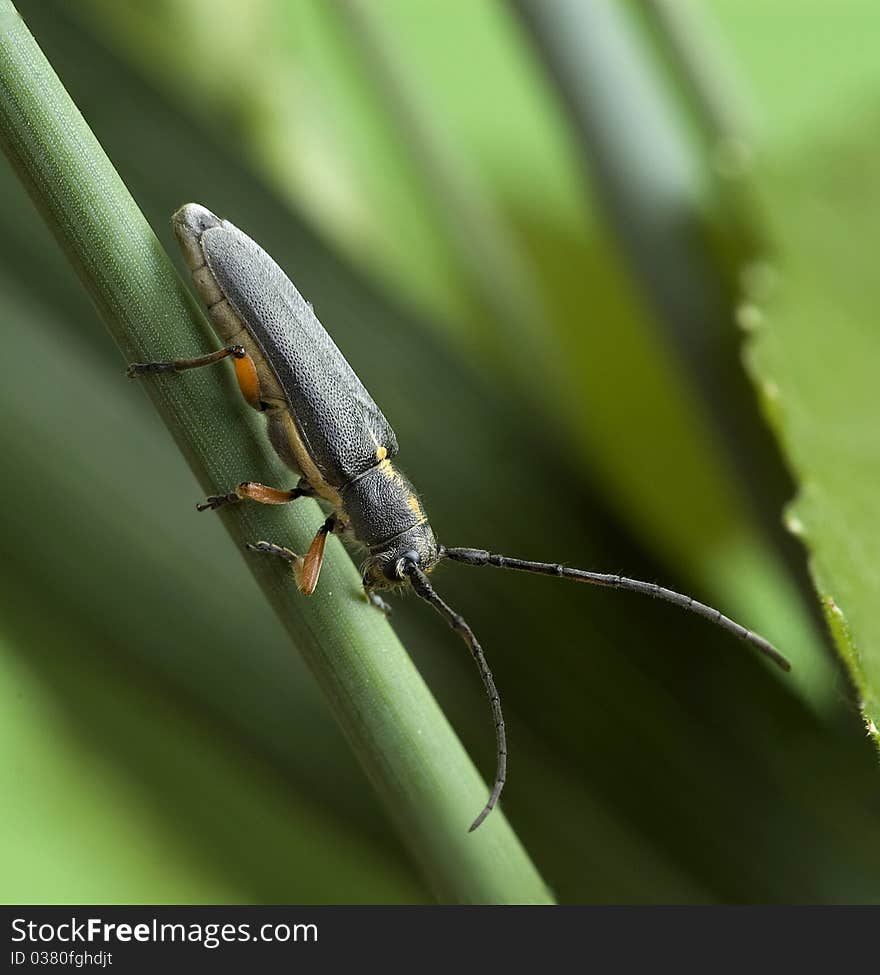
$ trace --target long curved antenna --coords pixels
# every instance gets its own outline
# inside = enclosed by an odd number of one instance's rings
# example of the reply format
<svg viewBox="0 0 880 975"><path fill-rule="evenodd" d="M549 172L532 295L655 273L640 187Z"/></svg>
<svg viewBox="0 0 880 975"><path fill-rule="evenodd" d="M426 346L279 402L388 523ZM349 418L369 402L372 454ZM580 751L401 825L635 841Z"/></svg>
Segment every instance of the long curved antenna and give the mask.
<svg viewBox="0 0 880 975"><path fill-rule="evenodd" d="M453 560L476 566L490 565L503 568L560 577L590 584L636 592L666 601L705 618L754 646L786 672L792 669L789 661L767 640L724 615L717 610L681 593L654 584L617 575L592 572L551 563L544 563L511 558L483 550L468 548L449 548L443 547L440 554Z"/></svg>
<svg viewBox="0 0 880 975"><path fill-rule="evenodd" d="M414 563L408 563L404 569L414 590L423 599L432 605L435 609L463 639L476 663L487 693L495 726L497 750L495 780L487 803L469 828L469 833L479 827L496 805L506 781L507 753L505 726L498 693L490 670L481 647L474 634L462 616L452 610L434 590L424 572Z"/></svg>

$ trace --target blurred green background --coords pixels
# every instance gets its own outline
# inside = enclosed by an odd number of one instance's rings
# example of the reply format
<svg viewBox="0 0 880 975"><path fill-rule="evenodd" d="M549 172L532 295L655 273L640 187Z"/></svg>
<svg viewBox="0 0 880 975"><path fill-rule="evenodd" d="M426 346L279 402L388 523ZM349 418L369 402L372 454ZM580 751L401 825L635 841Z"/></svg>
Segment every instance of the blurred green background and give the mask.
<svg viewBox="0 0 880 975"><path fill-rule="evenodd" d="M847 902L878 900L880 805L875 746L880 660L880 540L875 256L880 206L880 60L870 42L880 26L880 9L868 0L686 3L590 0L334 0L18 1L19 10L175 261L168 215L192 199L239 224L289 271L396 428L403 467L419 488L441 541L648 578L692 593L768 636L795 662L791 676L779 675L748 648L699 620L638 597L455 565L438 570L436 585L481 636L506 707L512 756L504 810L560 902ZM218 522L193 510L202 493L140 390L130 384L100 320L7 164L1 167L0 279L7 358L3 384L0 626L2 897L3 902L428 902L429 897L303 666ZM458 641L414 601L396 600L394 624L481 770L491 771L494 745L481 685Z"/></svg>

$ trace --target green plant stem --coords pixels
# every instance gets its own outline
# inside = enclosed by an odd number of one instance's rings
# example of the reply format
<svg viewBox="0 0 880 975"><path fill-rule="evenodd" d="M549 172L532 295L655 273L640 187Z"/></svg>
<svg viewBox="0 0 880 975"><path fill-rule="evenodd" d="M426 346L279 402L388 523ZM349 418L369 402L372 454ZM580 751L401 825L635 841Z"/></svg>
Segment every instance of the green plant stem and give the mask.
<svg viewBox="0 0 880 975"><path fill-rule="evenodd" d="M409 850L439 900L447 902L549 903L550 894L503 815L497 812L472 836L466 828L485 800L486 787L406 653L381 615L362 600L358 572L336 539L331 539L319 593L307 601L298 595L288 570L273 560L248 556L248 563L324 691L335 714ZM217 340L137 206L9 0L0 0L0 140L12 163L97 306L126 360L152 360L206 352ZM207 494L226 488L247 477L283 486L296 477L273 457L258 419L243 406L229 371L220 366L142 383ZM268 538L302 552L323 517L314 502L300 500L284 520L259 505L244 505L220 515L240 551L248 540ZM229 593L228 612L235 613L235 593Z"/></svg>

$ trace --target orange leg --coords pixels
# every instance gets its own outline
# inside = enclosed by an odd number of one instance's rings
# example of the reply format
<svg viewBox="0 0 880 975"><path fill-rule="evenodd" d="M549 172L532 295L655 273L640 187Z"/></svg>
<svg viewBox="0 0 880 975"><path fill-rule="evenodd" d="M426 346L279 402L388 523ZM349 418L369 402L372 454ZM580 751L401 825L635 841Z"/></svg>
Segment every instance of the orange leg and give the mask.
<svg viewBox="0 0 880 975"><path fill-rule="evenodd" d="M234 364L237 381L243 396L250 406L262 413L264 406L260 397L259 379L254 361L242 345L229 345L211 353L194 358L129 364L126 375L132 378L148 374L168 372L179 372L211 365L230 356L234 357Z"/></svg>
<svg viewBox="0 0 880 975"><path fill-rule="evenodd" d="M225 505L236 503L247 498L263 504L277 505L289 503L301 497L314 496L314 491L302 480L294 489L286 490L273 488L257 482L243 482L238 485L233 492L219 495L209 496L206 501L196 506L198 511L213 510Z"/></svg>
<svg viewBox="0 0 880 975"><path fill-rule="evenodd" d="M300 591L305 595L312 595L316 589L324 558L326 539L335 527L335 516L329 516L318 530L305 556L300 556L289 549L269 542L262 541L255 544L247 544L250 550L279 557L290 564Z"/></svg>

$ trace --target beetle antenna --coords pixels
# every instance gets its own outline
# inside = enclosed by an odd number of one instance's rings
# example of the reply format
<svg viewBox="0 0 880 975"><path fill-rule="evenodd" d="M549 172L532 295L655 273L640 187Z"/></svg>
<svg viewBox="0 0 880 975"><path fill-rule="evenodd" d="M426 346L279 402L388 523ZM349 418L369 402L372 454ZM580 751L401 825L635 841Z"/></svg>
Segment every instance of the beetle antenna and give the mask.
<svg viewBox="0 0 880 975"><path fill-rule="evenodd" d="M496 735L497 750L495 779L487 803L469 828L469 833L478 828L497 804L506 780L507 752L505 726L499 697L492 674L488 666L482 649L472 630L462 616L454 611L434 590L424 572L413 562L408 562L404 569L416 593L433 607L462 637L477 665L489 699Z"/></svg>
<svg viewBox="0 0 880 975"><path fill-rule="evenodd" d="M444 547L441 554L456 561L478 566L491 565L497 567L565 578L594 585L637 592L660 599L703 617L754 646L786 672L792 669L789 661L771 644L764 638L724 615L719 611L688 596L655 584L618 575L598 573L556 564L516 559L478 549Z"/></svg>

